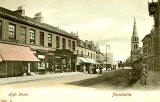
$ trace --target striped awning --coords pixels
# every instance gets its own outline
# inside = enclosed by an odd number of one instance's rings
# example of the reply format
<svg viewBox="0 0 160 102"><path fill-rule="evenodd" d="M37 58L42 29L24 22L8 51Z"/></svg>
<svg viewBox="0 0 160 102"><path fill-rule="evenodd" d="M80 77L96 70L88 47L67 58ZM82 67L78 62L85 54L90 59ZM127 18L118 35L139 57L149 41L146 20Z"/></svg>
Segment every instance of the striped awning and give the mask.
<svg viewBox="0 0 160 102"><path fill-rule="evenodd" d="M32 52L29 47L15 45L9 44L0 43L0 57L1 55L0 62L1 60L4 61L29 61L27 62L35 61L39 61L39 60Z"/></svg>

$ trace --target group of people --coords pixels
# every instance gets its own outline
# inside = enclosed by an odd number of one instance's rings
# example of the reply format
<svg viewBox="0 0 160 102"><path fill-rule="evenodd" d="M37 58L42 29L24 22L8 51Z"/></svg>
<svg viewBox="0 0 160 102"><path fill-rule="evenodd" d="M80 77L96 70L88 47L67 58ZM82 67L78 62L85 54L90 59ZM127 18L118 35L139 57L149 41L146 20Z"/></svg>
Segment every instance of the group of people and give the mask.
<svg viewBox="0 0 160 102"><path fill-rule="evenodd" d="M98 66L92 65L83 65L83 72L88 72L90 75L90 73L94 74L97 73L97 69L99 69L99 73L102 74L102 72L103 66L101 65L96 65Z"/></svg>

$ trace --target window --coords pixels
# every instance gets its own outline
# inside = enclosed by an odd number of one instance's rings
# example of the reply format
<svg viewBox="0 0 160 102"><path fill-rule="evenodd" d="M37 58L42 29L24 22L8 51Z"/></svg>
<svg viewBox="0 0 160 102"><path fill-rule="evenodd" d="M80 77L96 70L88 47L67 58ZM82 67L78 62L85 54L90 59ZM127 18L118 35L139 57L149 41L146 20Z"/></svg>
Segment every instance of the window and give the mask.
<svg viewBox="0 0 160 102"><path fill-rule="evenodd" d="M52 35L50 34L48 34L48 47L52 47Z"/></svg>
<svg viewBox="0 0 160 102"><path fill-rule="evenodd" d="M9 33L8 36L9 34L9 39L16 39L16 28L14 24L9 24L9 30L8 28L9 32L7 33Z"/></svg>
<svg viewBox="0 0 160 102"><path fill-rule="evenodd" d="M60 37L58 36L56 36L56 48L60 48Z"/></svg>
<svg viewBox="0 0 160 102"><path fill-rule="evenodd" d="M64 37L62 40L62 49L65 49L66 47L66 39Z"/></svg>
<svg viewBox="0 0 160 102"><path fill-rule="evenodd" d="M22 35L26 35L26 27L21 27L21 33Z"/></svg>
<svg viewBox="0 0 160 102"><path fill-rule="evenodd" d="M69 51L70 49L71 51L71 40L68 40Z"/></svg>
<svg viewBox="0 0 160 102"><path fill-rule="evenodd" d="M91 54L91 59L92 57L92 52Z"/></svg>
<svg viewBox="0 0 160 102"><path fill-rule="evenodd" d="M72 50L75 51L75 41L72 41Z"/></svg>
<svg viewBox="0 0 160 102"><path fill-rule="evenodd" d="M89 57L89 53L88 51L88 55Z"/></svg>
<svg viewBox="0 0 160 102"><path fill-rule="evenodd" d="M40 32L40 45L43 46L44 46L44 32Z"/></svg>
<svg viewBox="0 0 160 102"><path fill-rule="evenodd" d="M35 30L30 30L30 44L35 44Z"/></svg>
<svg viewBox="0 0 160 102"><path fill-rule="evenodd" d="M25 40L26 43L26 27L21 27L20 31L21 29L21 35L22 35L24 39L22 40Z"/></svg>

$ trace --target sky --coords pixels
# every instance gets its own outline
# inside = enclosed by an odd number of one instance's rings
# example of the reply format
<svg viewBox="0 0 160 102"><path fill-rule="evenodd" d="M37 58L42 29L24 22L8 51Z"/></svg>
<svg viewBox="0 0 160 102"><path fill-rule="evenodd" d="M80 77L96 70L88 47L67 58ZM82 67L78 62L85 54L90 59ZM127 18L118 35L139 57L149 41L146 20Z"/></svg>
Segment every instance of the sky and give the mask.
<svg viewBox="0 0 160 102"><path fill-rule="evenodd" d="M106 51L106 45L110 45L110 50L109 47L107 51L113 53L114 58L117 62L118 61L122 60L123 61L129 57L131 48L131 46L130 48L131 42L130 42L133 30L134 18L135 17L136 18L137 30L140 41L140 46L142 46L142 41L141 41L145 35L149 34L153 26L153 18L149 16L148 9L148 1L152 1L150 0L0 0L0 6L12 10L16 10L18 6L22 6L25 10L26 14L26 16L33 17L34 17L35 13L40 12L42 13L43 19L44 22L58 27L67 31L68 32L72 32L77 33L78 31L79 38L83 40L92 40L99 45L101 52L105 53Z"/></svg>

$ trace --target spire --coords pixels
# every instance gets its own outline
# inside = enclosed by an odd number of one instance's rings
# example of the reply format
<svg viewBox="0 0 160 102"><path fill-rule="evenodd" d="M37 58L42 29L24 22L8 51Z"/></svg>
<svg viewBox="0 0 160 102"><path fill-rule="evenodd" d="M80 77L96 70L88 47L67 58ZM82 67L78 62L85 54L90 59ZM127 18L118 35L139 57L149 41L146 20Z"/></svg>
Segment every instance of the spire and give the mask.
<svg viewBox="0 0 160 102"><path fill-rule="evenodd" d="M136 35L137 33L136 23L136 19L134 17L134 24L133 31L133 35Z"/></svg>

